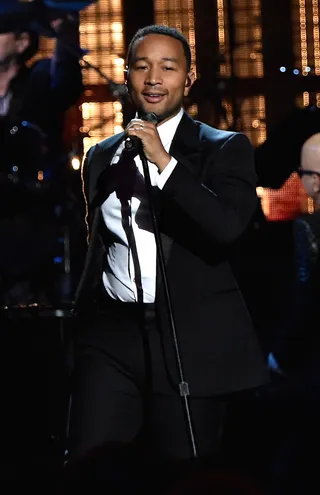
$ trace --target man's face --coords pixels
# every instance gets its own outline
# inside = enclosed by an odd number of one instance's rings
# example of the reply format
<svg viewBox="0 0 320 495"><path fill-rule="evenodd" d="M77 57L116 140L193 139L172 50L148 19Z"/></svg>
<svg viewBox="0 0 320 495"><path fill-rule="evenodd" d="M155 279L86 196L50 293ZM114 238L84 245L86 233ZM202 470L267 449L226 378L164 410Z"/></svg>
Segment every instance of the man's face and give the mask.
<svg viewBox="0 0 320 495"><path fill-rule="evenodd" d="M320 180L319 173L315 170L313 174L309 173L304 175L302 175L302 180L301 178L305 190L310 197L314 199L317 195L319 193L320 185ZM313 170L312 168L308 167L302 167L302 171L304 170L308 170L308 172L312 172Z"/></svg>
<svg viewBox="0 0 320 495"><path fill-rule="evenodd" d="M17 57L22 53L23 53L30 43L30 39L28 33L23 33L18 36L14 33L0 33L0 69L3 65L7 66L11 64L16 62Z"/></svg>
<svg viewBox="0 0 320 495"><path fill-rule="evenodd" d="M320 133L315 135L314 135L305 142L302 149L301 158L301 179L305 190L310 197L314 199L318 198L320 190Z"/></svg>
<svg viewBox="0 0 320 495"><path fill-rule="evenodd" d="M181 107L183 101L183 97L187 95L194 81L194 73L187 73L187 62L182 43L178 40L167 35L155 34L150 34L136 41L133 47L132 59L128 71L128 88L134 105L139 113L154 112L158 117L159 122L165 121L177 114Z"/></svg>

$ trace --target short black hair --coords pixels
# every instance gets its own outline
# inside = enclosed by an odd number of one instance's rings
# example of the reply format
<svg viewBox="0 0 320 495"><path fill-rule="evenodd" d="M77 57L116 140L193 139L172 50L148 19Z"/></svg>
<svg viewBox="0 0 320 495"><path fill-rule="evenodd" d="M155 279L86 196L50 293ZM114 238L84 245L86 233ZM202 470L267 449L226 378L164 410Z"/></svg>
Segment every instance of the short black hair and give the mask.
<svg viewBox="0 0 320 495"><path fill-rule="evenodd" d="M168 36L176 39L182 43L186 59L187 65L187 72L189 72L191 68L191 51L190 46L186 38L181 32L174 28L169 27L164 25L154 25L150 25L139 29L133 37L129 45L127 55L127 65L129 69L132 60L133 50L134 43L138 40L148 35L153 34L158 34Z"/></svg>

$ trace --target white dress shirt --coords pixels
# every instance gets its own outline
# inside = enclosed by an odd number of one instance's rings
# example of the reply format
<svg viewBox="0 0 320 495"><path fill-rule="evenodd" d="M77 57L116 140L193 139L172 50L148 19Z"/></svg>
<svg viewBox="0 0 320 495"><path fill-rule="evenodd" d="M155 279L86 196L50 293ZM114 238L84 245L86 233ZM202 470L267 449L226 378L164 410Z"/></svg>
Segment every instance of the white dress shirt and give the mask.
<svg viewBox="0 0 320 495"><path fill-rule="evenodd" d="M134 160L137 168L133 195L129 203L129 224L132 230L136 246L137 260L129 245L127 235L122 224L122 214L120 201L117 197L116 192L112 192L101 207L104 221L107 228L112 234L114 240L107 253L107 265L103 274L103 281L106 291L112 298L127 302L138 302L138 292L141 296L144 303L151 303L155 301L156 279L156 263L157 251L151 216L145 186L143 168L140 158L136 156ZM172 141L183 114L182 108L177 115L157 127L160 138L165 150L169 152ZM148 162L151 185L162 189L177 164L176 159L172 157L169 163L162 172L158 174L158 168L155 164ZM116 167L124 147L123 141L115 153L110 165ZM141 275L141 287L138 287L137 264Z"/></svg>

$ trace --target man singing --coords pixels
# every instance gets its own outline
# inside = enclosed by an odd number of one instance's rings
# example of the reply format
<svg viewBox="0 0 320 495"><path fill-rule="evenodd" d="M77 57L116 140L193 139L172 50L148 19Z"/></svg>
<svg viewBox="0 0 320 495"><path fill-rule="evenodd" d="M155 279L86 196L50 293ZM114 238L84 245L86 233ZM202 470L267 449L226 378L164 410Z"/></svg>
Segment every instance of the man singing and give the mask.
<svg viewBox="0 0 320 495"><path fill-rule="evenodd" d="M228 261L229 250L246 228L256 207L255 175L252 148L246 136L240 133L222 131L193 120L182 108L184 98L189 92L195 78L191 68L191 49L181 33L169 27L154 25L138 30L128 48L126 79L128 91L137 113L123 132L105 140L90 149L83 164L83 184L87 209L88 235L88 254L76 296L76 304L81 325L76 339L69 437L69 459L78 459L100 445L114 441L128 444L141 439L167 459L187 459L194 456L212 456L220 451L227 401L232 394L258 387L266 381L266 368L246 307ZM194 447L179 386L181 379L165 296L165 285L159 270L159 257L140 155L125 149L125 140L138 138L147 161L152 187L152 192L162 243L184 381L188 384L191 422L196 449ZM157 116L157 124L145 119L144 114L152 112Z"/></svg>

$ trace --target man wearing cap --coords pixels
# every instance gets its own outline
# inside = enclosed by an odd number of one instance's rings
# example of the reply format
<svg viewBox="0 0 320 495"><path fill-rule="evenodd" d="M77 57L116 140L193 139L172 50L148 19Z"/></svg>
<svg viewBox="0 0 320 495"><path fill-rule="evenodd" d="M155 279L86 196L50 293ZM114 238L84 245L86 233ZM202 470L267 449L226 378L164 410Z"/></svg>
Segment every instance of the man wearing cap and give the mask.
<svg viewBox="0 0 320 495"><path fill-rule="evenodd" d="M51 252L54 239L50 233L50 226L47 213L41 208L49 202L34 205L35 200L39 202L39 190L35 188L39 171L44 171L45 176L59 178L67 165L67 158L63 145L63 125L65 111L77 102L83 90L81 67L78 61L82 54L78 41L78 13L65 11L43 7L37 2L20 2L16 0L0 0L0 137L1 143L0 184L2 192L0 202L0 224L3 240L0 249L0 305L27 304L36 302L51 303L54 296L51 270L54 256ZM39 35L58 37L52 58L39 60L31 65L30 61L37 52L39 45ZM41 211L46 225L46 234L39 225L35 231L30 226L36 219L39 224ZM43 296L42 286L49 283ZM16 229L17 221L20 226Z"/></svg>
<svg viewBox="0 0 320 495"><path fill-rule="evenodd" d="M3 471L10 478L9 466L20 465L25 469L39 459L44 459L51 444L49 438L57 434L62 391L57 363L58 357L52 357L57 351L52 349L52 320L40 318L34 319L7 318L4 306L9 306L9 312L18 306L20 311L31 312L22 305L32 302L42 303L40 290L53 286L51 247L53 215L49 216L47 206L58 204L66 188L62 181L51 191L51 181L45 179L41 188L37 187L37 170L53 170L60 174L66 166L67 157L62 152L63 117L66 110L78 101L83 89L80 61L81 52L78 42L78 14L47 9L37 2L20 3L16 0L0 0L0 140L1 144L0 177L0 301L1 336L0 383L3 401L0 414L0 421L2 426L0 456L0 478ZM52 58L39 60L31 64L31 60L38 50L40 35L54 38L55 34L58 38ZM55 387L60 389L54 394L50 378L55 372ZM49 185L50 200L46 184Z"/></svg>

